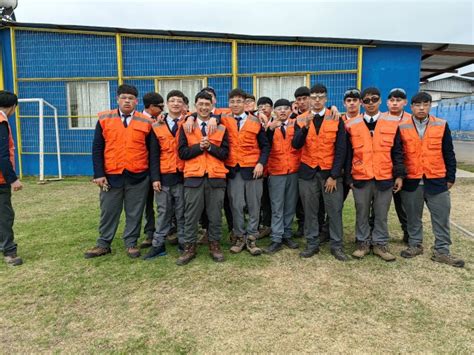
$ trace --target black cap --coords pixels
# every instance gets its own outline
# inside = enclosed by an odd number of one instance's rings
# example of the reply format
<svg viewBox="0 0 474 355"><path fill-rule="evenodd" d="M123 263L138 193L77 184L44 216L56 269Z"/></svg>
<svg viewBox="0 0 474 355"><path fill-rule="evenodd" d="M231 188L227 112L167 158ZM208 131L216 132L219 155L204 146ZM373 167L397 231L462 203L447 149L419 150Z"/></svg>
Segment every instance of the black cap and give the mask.
<svg viewBox="0 0 474 355"><path fill-rule="evenodd" d="M263 96L264 97L260 97L257 102L257 106L263 105L267 104L273 107L273 100L272 102L271 98Z"/></svg>
<svg viewBox="0 0 474 355"><path fill-rule="evenodd" d="M432 96L429 94L425 92L419 92L413 96L411 100L411 104L417 103L430 102L431 104L432 100Z"/></svg>
<svg viewBox="0 0 474 355"><path fill-rule="evenodd" d="M407 95L405 90L401 88L395 88L389 91L388 99L392 98L392 97L396 98L405 99L407 98Z"/></svg>
<svg viewBox="0 0 474 355"><path fill-rule="evenodd" d="M285 99L279 99L275 102L274 107L275 108L282 106L286 106L291 107L291 104L289 100Z"/></svg>
<svg viewBox="0 0 474 355"><path fill-rule="evenodd" d="M164 100L162 96L158 93L154 92L148 92L150 93L146 93L143 97L143 101L145 108L149 108L151 106L149 105L163 106L164 104Z"/></svg>
<svg viewBox="0 0 474 355"><path fill-rule="evenodd" d="M310 96L310 89L308 87L304 86L297 88L294 94L295 98L296 98L304 96Z"/></svg>
<svg viewBox="0 0 474 355"><path fill-rule="evenodd" d="M362 99L361 98L361 93L359 89L355 88L352 88L345 91L343 100L345 100L348 98Z"/></svg>

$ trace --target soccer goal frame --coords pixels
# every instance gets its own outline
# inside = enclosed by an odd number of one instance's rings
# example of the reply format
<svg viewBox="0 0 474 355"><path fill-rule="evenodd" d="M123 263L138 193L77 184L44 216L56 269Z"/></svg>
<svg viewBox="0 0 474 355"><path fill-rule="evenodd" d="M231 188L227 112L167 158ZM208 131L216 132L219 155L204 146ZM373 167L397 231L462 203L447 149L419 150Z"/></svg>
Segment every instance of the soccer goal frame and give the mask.
<svg viewBox="0 0 474 355"><path fill-rule="evenodd" d="M62 180L62 175L61 156L59 136L58 117L57 108L45 100L41 98L28 98L24 99L19 99L18 102L21 103L38 103L39 133L39 183L45 183L48 181L55 181ZM53 110L54 114L54 125L56 145L58 172L58 177L45 179L44 158L45 153L44 150L44 107L47 106Z"/></svg>

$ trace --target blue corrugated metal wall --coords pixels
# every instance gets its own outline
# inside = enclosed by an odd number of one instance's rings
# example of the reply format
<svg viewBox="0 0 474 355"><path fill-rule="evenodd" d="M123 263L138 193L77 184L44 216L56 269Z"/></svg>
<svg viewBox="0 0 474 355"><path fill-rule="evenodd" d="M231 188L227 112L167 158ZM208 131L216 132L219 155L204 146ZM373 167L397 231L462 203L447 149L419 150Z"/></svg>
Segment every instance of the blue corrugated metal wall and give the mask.
<svg viewBox="0 0 474 355"><path fill-rule="evenodd" d="M457 139L474 140L474 96L473 96L454 99L445 99L439 102L437 107L434 108L432 113L436 116L445 119L448 123L453 135Z"/></svg>

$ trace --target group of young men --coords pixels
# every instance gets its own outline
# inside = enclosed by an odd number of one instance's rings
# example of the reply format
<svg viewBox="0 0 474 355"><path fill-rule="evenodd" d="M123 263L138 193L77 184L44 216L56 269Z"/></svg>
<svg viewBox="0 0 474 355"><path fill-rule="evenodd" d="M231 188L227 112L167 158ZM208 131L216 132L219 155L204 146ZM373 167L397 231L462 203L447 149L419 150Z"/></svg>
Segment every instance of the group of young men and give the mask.
<svg viewBox="0 0 474 355"><path fill-rule="evenodd" d="M407 97L403 88L390 90L387 99L388 112L379 112L382 96L378 88L348 89L342 98L347 112L341 116L336 107L326 107L328 90L324 85L297 88L294 103L284 98L274 101L267 97L256 98L237 88L228 94L228 109L216 109L216 93L212 87L203 88L195 97L195 113L188 112L187 98L181 91L173 90L166 97L166 114L164 99L157 93L149 93L143 96L144 112L137 112L138 92L134 86L123 84L117 90L118 108L100 113L95 132L92 152L95 184L100 187L100 221L97 245L85 253L86 259L111 254L111 243L116 233L123 209L126 217L123 237L128 255L133 258L141 257L140 248L150 248L143 258L149 260L166 254L166 240L175 224L180 253L177 264L185 265L197 256L198 224L203 226L212 259L217 262L225 261L221 245L223 208L227 221L232 254L246 250L252 255L273 254L285 247L299 249L294 237L304 235L307 243L299 255L306 259L319 253L321 242L329 240L331 253L339 261L349 260L343 248L343 205L349 191L353 191L356 213L354 258L362 258L372 252L387 262L397 258L388 249L389 236L387 218L392 196L407 246L400 256L411 258L423 253L423 233L422 214L425 201L430 212L435 239L432 260L461 268L465 262L449 253L451 241L449 224L450 204L449 190L455 182L456 163L450 131L446 121L429 115L432 98L422 91L411 98L411 114L406 113ZM0 100L0 213L11 210L10 187L21 190L21 185L13 172L13 142L6 118L13 112L16 105L10 93L1 92ZM2 247L7 262L14 265L19 263L11 229L13 217L0 223ZM258 237L270 232L271 244L263 250L257 244ZM144 210L146 217L146 239L139 247L138 242ZM299 230L294 234L291 227L296 214ZM260 223L266 227L259 231Z"/></svg>

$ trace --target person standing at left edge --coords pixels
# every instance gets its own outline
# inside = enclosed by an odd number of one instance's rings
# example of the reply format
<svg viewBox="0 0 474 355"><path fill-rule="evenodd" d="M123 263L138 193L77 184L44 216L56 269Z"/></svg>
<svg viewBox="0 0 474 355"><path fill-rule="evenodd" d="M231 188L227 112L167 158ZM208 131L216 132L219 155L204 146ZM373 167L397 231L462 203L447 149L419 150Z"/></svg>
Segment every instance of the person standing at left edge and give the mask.
<svg viewBox="0 0 474 355"><path fill-rule="evenodd" d="M123 237L128 256L132 258L140 257L140 252L136 245L140 234L141 222L149 186L150 160L152 158L152 168L158 168L158 154L149 151L151 135L155 135L152 131L152 120L135 110L137 104L138 91L134 86L123 84L118 87L117 94L118 109L101 112L96 126L92 151L93 158L94 178L93 182L101 188L100 195L100 207L101 211L99 229L99 235L96 246L85 253L85 258L99 257L112 252L110 247L118 227L122 210L125 210L126 221Z"/></svg>
<svg viewBox="0 0 474 355"><path fill-rule="evenodd" d="M23 263L21 258L17 256L17 245L14 241L13 222L14 224L14 212L11 201L11 190L18 191L23 187L15 172L14 142L8 121L8 117L14 113L18 102L17 95L7 91L0 91L0 248L4 255L4 260L8 265L17 266Z"/></svg>

